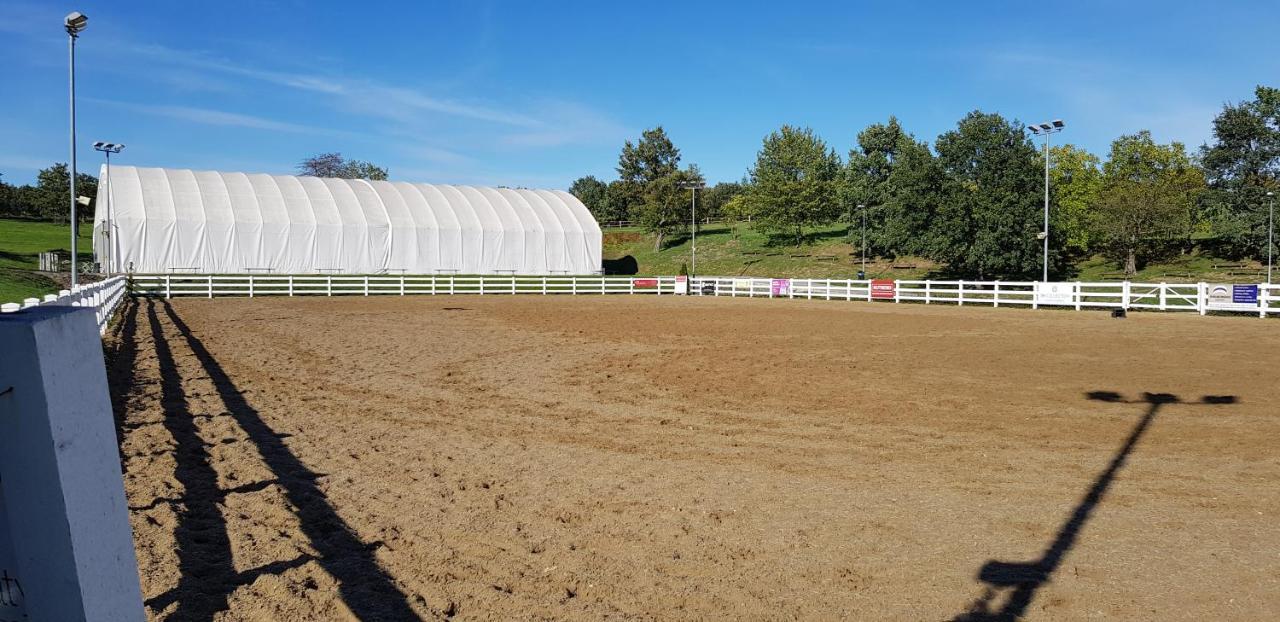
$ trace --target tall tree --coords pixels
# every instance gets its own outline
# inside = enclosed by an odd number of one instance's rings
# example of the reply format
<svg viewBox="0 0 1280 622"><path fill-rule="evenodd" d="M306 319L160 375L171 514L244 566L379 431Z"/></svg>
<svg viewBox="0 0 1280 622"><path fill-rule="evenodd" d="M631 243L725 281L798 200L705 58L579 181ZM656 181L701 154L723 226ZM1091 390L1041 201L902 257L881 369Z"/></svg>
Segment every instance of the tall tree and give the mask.
<svg viewBox="0 0 1280 622"><path fill-rule="evenodd" d="M627 213L629 219L639 220L638 213L645 201L648 186L657 180L676 174L679 170L681 154L661 126L643 131L637 142L626 141L621 151L616 170L622 183L612 189L611 198L613 210Z"/></svg>
<svg viewBox="0 0 1280 622"><path fill-rule="evenodd" d="M736 182L720 182L700 193L698 208L698 219L721 217L723 208L730 200L744 192L744 184Z"/></svg>
<svg viewBox="0 0 1280 622"><path fill-rule="evenodd" d="M855 222L860 220L856 205L864 205L867 212L868 246L876 252L898 255L924 253L929 247L929 227L941 201L942 178L941 170L928 147L903 130L896 118L891 117L886 124L873 124L858 134L858 147L850 151L841 186L841 201L849 217Z"/></svg>
<svg viewBox="0 0 1280 622"><path fill-rule="evenodd" d="M1067 144L1051 147L1050 185L1052 194L1051 209L1052 236L1063 236L1065 249L1072 253L1086 253L1091 249L1090 228L1091 213L1099 203L1103 182L1101 161L1096 155L1073 145Z"/></svg>
<svg viewBox="0 0 1280 622"><path fill-rule="evenodd" d="M1213 122L1214 143L1201 148L1200 157L1210 188L1206 203L1211 208L1214 229L1228 244L1229 249L1240 255L1264 256L1267 239L1267 191L1280 192L1280 89L1258 85L1253 100L1235 104L1227 104Z"/></svg>
<svg viewBox="0 0 1280 622"><path fill-rule="evenodd" d="M63 163L57 163L38 172L36 185L32 191L25 192L19 191L19 196L23 196L38 217L47 220L68 221L70 216L70 177L67 165ZM77 220L84 221L93 219L96 200L98 180L94 176L77 172L76 181L76 194L94 199L89 206L77 206Z"/></svg>
<svg viewBox="0 0 1280 622"><path fill-rule="evenodd" d="M610 218L606 184L593 176L584 176L574 181L568 191L581 201L598 221L615 220Z"/></svg>
<svg viewBox="0 0 1280 622"><path fill-rule="evenodd" d="M767 232L791 236L797 245L803 242L804 228L833 222L840 212L837 194L837 183L841 169L840 157L809 129L786 125L766 137L750 175L751 182L745 197L754 216L754 227Z"/></svg>
<svg viewBox="0 0 1280 622"><path fill-rule="evenodd" d="M388 180L388 170L370 162L344 158L339 152L332 152L315 155L300 162L297 169L301 175L320 177L356 179L381 180Z"/></svg>
<svg viewBox="0 0 1280 622"><path fill-rule="evenodd" d="M691 197L690 190L680 187L685 183L703 183L703 177L695 165L655 179L644 187L644 200L637 212L637 221L647 231L655 234L655 251L660 251L669 235L687 230L690 222Z"/></svg>
<svg viewBox="0 0 1280 622"><path fill-rule="evenodd" d="M952 272L985 278L1030 277L1038 273L1041 260L1041 242L1036 238L1042 227L1041 177L1036 151L1018 123L1008 121L999 115L974 111L961 120L956 129L939 136L936 144L939 162L946 176L945 187L946 198L931 226L932 257L947 263ZM1049 238L1060 247L1061 235Z"/></svg>
<svg viewBox="0 0 1280 622"><path fill-rule="evenodd" d="M1093 234L1104 251L1113 259L1123 263L1126 276L1133 276L1143 262L1159 249L1162 241L1181 240L1185 235L1200 193L1204 187L1204 176L1191 160L1181 143L1175 142L1165 145L1156 144L1148 130L1123 136L1113 141L1108 160L1103 168L1102 198L1092 218Z"/></svg>

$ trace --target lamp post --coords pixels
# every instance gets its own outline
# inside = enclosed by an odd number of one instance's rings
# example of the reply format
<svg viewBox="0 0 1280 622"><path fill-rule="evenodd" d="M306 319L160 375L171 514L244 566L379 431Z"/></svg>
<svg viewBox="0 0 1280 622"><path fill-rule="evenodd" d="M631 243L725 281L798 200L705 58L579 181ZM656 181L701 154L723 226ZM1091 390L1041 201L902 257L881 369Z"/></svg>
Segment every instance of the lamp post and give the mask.
<svg viewBox="0 0 1280 622"><path fill-rule="evenodd" d="M691 239L691 250L692 250L690 271L692 275L697 275L696 264L696 234L697 230L696 211L696 193L698 189L705 188L705 183L692 181L678 182L677 186L682 189L691 189L691 216L692 220Z"/></svg>
<svg viewBox="0 0 1280 622"><path fill-rule="evenodd" d="M1270 200L1268 224L1268 249L1267 272L1267 283L1269 286L1272 282L1272 267L1273 263L1272 259L1274 244L1274 219L1275 195L1274 191L1269 191L1265 194Z"/></svg>
<svg viewBox="0 0 1280 622"><path fill-rule="evenodd" d="M1043 241L1043 273L1042 277L1043 281L1048 282L1049 240L1049 179L1050 157L1050 134L1064 130L1065 124L1061 119L1056 119L1050 122L1028 126L1032 133L1044 137L1045 172L1044 177L1044 213L1043 230L1036 236Z"/></svg>
<svg viewBox="0 0 1280 622"><path fill-rule="evenodd" d="M77 229L76 158L75 76L75 43L79 34L87 25L88 18L80 12L73 12L64 17L64 27L69 36L70 150L69 171L71 238L70 255L70 285L74 288L77 283Z"/></svg>
<svg viewBox="0 0 1280 622"><path fill-rule="evenodd" d="M861 212L862 226L861 260L862 262L861 278L866 279L866 204L858 204L857 206Z"/></svg>
<svg viewBox="0 0 1280 622"><path fill-rule="evenodd" d="M107 263L106 270L108 274L114 274L115 252L112 215L112 182L110 164L110 155L114 153L120 153L126 145L99 141L93 144L93 149L104 153L106 160L107 199L106 204L105 234L107 238Z"/></svg>

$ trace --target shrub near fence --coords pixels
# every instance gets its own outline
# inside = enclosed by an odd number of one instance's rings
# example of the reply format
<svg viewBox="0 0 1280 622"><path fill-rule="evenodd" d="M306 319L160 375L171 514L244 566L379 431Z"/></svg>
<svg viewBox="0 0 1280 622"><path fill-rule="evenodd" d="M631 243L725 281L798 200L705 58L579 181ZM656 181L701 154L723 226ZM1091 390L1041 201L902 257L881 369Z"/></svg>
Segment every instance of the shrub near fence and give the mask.
<svg viewBox="0 0 1280 622"><path fill-rule="evenodd" d="M174 296L258 296L429 295L468 294L483 295L640 294L671 295L676 293L677 277L460 275L218 275L164 274L133 276L132 292L139 295ZM1258 285L1259 300L1256 306L1218 309L1210 305L1206 284L1107 282L1082 282L1060 283L1066 299L1046 300L1036 295L1037 282L942 280L895 280L891 301L897 303L1007 305L1038 307L1149 309L1167 311L1194 311L1203 315L1210 311L1280 314L1280 285ZM736 297L776 297L856 301L874 301L870 280L808 279L777 279L750 277L690 277L688 294ZM775 289L775 282L786 282L785 289Z"/></svg>

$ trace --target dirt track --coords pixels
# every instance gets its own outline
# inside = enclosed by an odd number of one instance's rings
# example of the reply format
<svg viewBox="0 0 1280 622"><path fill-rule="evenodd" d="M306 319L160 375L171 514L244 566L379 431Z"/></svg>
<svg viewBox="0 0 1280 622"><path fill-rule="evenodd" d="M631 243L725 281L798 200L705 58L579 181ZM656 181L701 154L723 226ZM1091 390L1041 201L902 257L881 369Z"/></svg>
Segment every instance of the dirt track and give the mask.
<svg viewBox="0 0 1280 622"><path fill-rule="evenodd" d="M749 618L753 619L982 620L1280 620L1280 332L1275 321L1148 313L1116 321L1101 313L793 301L619 297L485 297L396 298L138 301L117 328L110 373L122 422L125 477L148 611L156 619L619 619Z"/></svg>

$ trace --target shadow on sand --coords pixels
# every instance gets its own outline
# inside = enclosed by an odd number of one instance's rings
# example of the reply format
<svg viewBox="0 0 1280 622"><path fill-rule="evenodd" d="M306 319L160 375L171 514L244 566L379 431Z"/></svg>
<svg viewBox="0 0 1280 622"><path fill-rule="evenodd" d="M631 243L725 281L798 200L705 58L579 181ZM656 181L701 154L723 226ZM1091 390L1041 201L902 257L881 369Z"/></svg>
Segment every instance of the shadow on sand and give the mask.
<svg viewBox="0 0 1280 622"><path fill-rule="evenodd" d="M181 577L175 589L146 600L154 612L176 605L169 619L209 620L228 608L230 594L264 574L278 574L314 560L338 582L339 595L357 618L368 620L419 620L402 591L378 564L373 553L380 543L365 544L336 512L315 482L317 475L302 463L248 401L220 364L165 301L146 300L146 313L161 375L162 423L174 440L175 475L184 489L178 499L157 499L143 508L172 503L178 516L175 538ZM295 509L302 530L318 556L305 555L241 572L235 570L227 527L221 505L227 495L258 490L277 484ZM161 308L184 358L192 355L213 384L226 412L218 416L228 416L243 430L275 479L228 490L219 488L218 475L189 404L183 384L184 376L157 307ZM136 302L123 313L120 345L111 362L118 381L132 383L131 372L122 372L122 366L132 367L138 350L134 337L141 308ZM130 384L114 384L120 391L128 391ZM119 423L121 433L129 426Z"/></svg>
<svg viewBox="0 0 1280 622"><path fill-rule="evenodd" d="M1126 400L1118 393L1107 391L1094 391L1086 394L1087 399L1113 403L1144 404L1146 410L1103 472L1099 474L1058 531L1054 539L1036 560L1024 562L987 561L979 571L977 579L984 585L983 594L971 604L965 612L953 618L953 622L1011 622L1022 619L1039 589L1049 581L1067 554L1075 545L1082 529L1162 407L1182 403L1177 396L1165 393L1144 393L1140 400ZM1236 403L1236 396L1206 396L1192 404L1217 405ZM1007 598L1000 602L1001 596L1006 594Z"/></svg>

